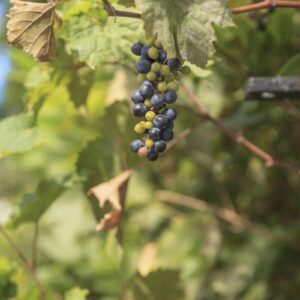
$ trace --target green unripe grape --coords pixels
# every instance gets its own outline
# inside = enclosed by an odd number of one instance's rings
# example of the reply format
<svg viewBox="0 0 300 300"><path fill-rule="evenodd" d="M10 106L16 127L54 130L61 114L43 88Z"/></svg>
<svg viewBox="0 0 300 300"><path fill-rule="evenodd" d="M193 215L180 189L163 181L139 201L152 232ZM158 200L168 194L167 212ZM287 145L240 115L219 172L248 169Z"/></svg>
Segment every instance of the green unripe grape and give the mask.
<svg viewBox="0 0 300 300"><path fill-rule="evenodd" d="M157 59L157 58L159 54L159 52L157 48L155 47L151 47L148 51L148 56L152 59Z"/></svg>
<svg viewBox="0 0 300 300"><path fill-rule="evenodd" d="M142 158L147 157L148 153L148 149L145 147L141 147L138 151L138 156Z"/></svg>
<svg viewBox="0 0 300 300"><path fill-rule="evenodd" d="M154 46L158 48L162 48L162 45L160 41L156 40L154 44Z"/></svg>
<svg viewBox="0 0 300 300"><path fill-rule="evenodd" d="M167 91L168 88L167 83L163 82L160 82L157 86L158 91L162 93L166 91Z"/></svg>
<svg viewBox="0 0 300 300"><path fill-rule="evenodd" d="M148 138L145 142L145 146L146 148L150 148L153 147L153 143L154 144L153 140L149 139Z"/></svg>
<svg viewBox="0 0 300 300"><path fill-rule="evenodd" d="M154 120L154 119L156 115L153 111L148 111L145 115L146 120L150 121Z"/></svg>
<svg viewBox="0 0 300 300"><path fill-rule="evenodd" d="M154 62L151 66L151 70L154 72L156 72L160 71L161 67L161 66L158 62Z"/></svg>
<svg viewBox="0 0 300 300"><path fill-rule="evenodd" d="M183 66L181 70L182 73L186 75L188 75L191 71L190 67L186 66Z"/></svg>
<svg viewBox="0 0 300 300"><path fill-rule="evenodd" d="M135 125L134 130L136 133L140 134L144 133L145 129L140 123L139 123Z"/></svg>
<svg viewBox="0 0 300 300"><path fill-rule="evenodd" d="M150 121L146 121L144 127L149 130L150 129L153 127L153 123Z"/></svg>
<svg viewBox="0 0 300 300"><path fill-rule="evenodd" d="M175 77L177 80L180 80L182 76L181 75L180 73L177 73Z"/></svg>
<svg viewBox="0 0 300 300"><path fill-rule="evenodd" d="M164 77L165 79L165 81L169 82L174 81L175 77L174 74L170 73L168 75Z"/></svg>
<svg viewBox="0 0 300 300"><path fill-rule="evenodd" d="M161 75L166 76L170 74L170 69L167 65L163 65L162 64L161 69L160 71Z"/></svg>
<svg viewBox="0 0 300 300"><path fill-rule="evenodd" d="M137 79L138 82L140 83L144 81L145 79L146 81L146 75L144 74L138 74Z"/></svg>
<svg viewBox="0 0 300 300"><path fill-rule="evenodd" d="M172 81L167 84L168 90L178 91L179 87L177 83L174 81Z"/></svg>
<svg viewBox="0 0 300 300"><path fill-rule="evenodd" d="M146 78L151 81L154 81L156 78L156 73L152 71L151 70L148 74L147 72Z"/></svg>
<svg viewBox="0 0 300 300"><path fill-rule="evenodd" d="M145 99L144 103L147 108L151 108L152 106L151 100L149 99Z"/></svg>

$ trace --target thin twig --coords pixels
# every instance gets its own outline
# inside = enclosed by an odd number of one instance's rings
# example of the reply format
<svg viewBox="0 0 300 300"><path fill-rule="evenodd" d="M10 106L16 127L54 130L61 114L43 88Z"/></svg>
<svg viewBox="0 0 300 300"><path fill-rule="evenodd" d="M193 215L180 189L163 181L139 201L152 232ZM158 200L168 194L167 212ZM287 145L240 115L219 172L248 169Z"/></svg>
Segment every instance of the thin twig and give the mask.
<svg viewBox="0 0 300 300"><path fill-rule="evenodd" d="M195 105L197 109L197 112L200 118L210 121L212 124L237 144L244 146L245 148L265 161L266 167L277 167L284 170L297 175L300 176L300 168L291 165L285 162L275 158L271 155L256 145L245 137L242 132L237 132L228 128L220 121L211 116L208 111L204 105L192 91L186 87L187 86L180 81L180 85L186 94L189 98Z"/></svg>
<svg viewBox="0 0 300 300"><path fill-rule="evenodd" d="M10 246L13 249L17 256L23 264L25 268L30 274L39 292L41 300L46 300L46 296L44 287L42 285L37 277L35 273L35 271L31 266L31 265L22 251L14 241L4 229L0 224L0 232L4 238Z"/></svg>
<svg viewBox="0 0 300 300"><path fill-rule="evenodd" d="M278 1L266 0L264 1L259 3L255 3L239 7L235 8L232 9L232 13L235 14L245 13L248 12L262 9L278 7L283 8L300 8L300 2L298 1Z"/></svg>
<svg viewBox="0 0 300 300"><path fill-rule="evenodd" d="M113 7L108 0L103 0L104 8L109 16L117 17L117 16L121 17L125 17L141 19L141 14L132 12L118 10Z"/></svg>
<svg viewBox="0 0 300 300"><path fill-rule="evenodd" d="M40 224L36 223L34 225L34 232L32 244L32 255L30 265L31 263L31 267L34 271L36 269L37 261L38 247L39 229L39 225Z"/></svg>
<svg viewBox="0 0 300 300"><path fill-rule="evenodd" d="M218 206L208 203L206 201L196 198L164 190L156 191L156 196L159 200L187 207L193 209L202 213L208 213L214 215L220 219L232 225L235 229L242 230L247 230L258 231L266 233L270 235L273 234L265 226L251 222L247 218L240 215L231 209L218 207Z"/></svg>

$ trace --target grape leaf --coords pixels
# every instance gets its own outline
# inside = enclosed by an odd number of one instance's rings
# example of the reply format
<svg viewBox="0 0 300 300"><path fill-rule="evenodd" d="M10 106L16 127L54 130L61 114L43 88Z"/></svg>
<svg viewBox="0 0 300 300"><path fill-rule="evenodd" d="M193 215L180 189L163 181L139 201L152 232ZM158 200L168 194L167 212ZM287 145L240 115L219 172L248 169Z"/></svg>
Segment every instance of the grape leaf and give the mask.
<svg viewBox="0 0 300 300"><path fill-rule="evenodd" d="M142 12L146 34L150 36L157 34L170 56L179 56L183 59L203 68L207 63L210 52L214 51L213 42L216 39L213 27L213 23L222 26L231 26L232 22L229 10L226 7L226 1L222 0L199 0L195 1L189 0L175 1L163 0L159 2L152 0L136 0L136 5Z"/></svg>
<svg viewBox="0 0 300 300"><path fill-rule="evenodd" d="M300 53L297 54L287 61L287 63L278 71L277 75L280 76L300 76Z"/></svg>
<svg viewBox="0 0 300 300"><path fill-rule="evenodd" d="M115 23L114 18L110 18L104 26L95 20L87 16L82 16L75 16L65 22L60 32L60 37L66 41L66 48L69 53L73 53L78 55L79 60L85 62L93 69L100 64L104 62L127 61L131 59L130 50L132 42L138 39L138 34L141 28L141 22L138 20L130 20L118 18Z"/></svg>
<svg viewBox="0 0 300 300"><path fill-rule="evenodd" d="M16 153L26 151L32 148L35 144L36 139L37 135L37 130L34 126L34 116L31 114L20 114L20 115L8 117L4 119L0 122L0 158L6 156Z"/></svg>
<svg viewBox="0 0 300 300"><path fill-rule="evenodd" d="M143 277L139 274L133 277L125 287L120 298L122 300L141 300L139 299L148 300L160 299L167 300L180 300L184 299L184 294L183 289L180 284L179 272L175 270L159 270L149 274L145 277Z"/></svg>
<svg viewBox="0 0 300 300"><path fill-rule="evenodd" d="M50 61L56 56L56 50L53 26L57 17L55 9L56 5L52 3L41 3L27 2L16 0L11 0L12 7L11 8L8 15L7 32L8 43L22 46L25 52L32 55L34 58L42 62Z"/></svg>
<svg viewBox="0 0 300 300"><path fill-rule="evenodd" d="M55 200L61 195L64 190L63 186L53 181L41 181L38 185L34 193L30 194L24 196L20 205L20 211L13 216L9 223L13 227L17 227L23 223L30 222L38 222L40 218Z"/></svg>
<svg viewBox="0 0 300 300"><path fill-rule="evenodd" d="M111 204L112 211L104 215L104 216L100 221L96 228L98 231L105 230L109 230L116 227L119 223L124 204L124 200L126 192L128 181L133 172L134 171L130 169L125 171L119 175L109 180L94 187L89 191L89 195L94 195L97 199L99 203L100 208L104 208L104 207L107 202Z"/></svg>
<svg viewBox="0 0 300 300"><path fill-rule="evenodd" d="M118 3L125 6L130 7L134 7L135 5L135 4L134 0L119 0Z"/></svg>
<svg viewBox="0 0 300 300"><path fill-rule="evenodd" d="M73 288L67 292L66 293L64 299L67 300L86 300L89 293L89 291L85 289L81 289L77 287Z"/></svg>

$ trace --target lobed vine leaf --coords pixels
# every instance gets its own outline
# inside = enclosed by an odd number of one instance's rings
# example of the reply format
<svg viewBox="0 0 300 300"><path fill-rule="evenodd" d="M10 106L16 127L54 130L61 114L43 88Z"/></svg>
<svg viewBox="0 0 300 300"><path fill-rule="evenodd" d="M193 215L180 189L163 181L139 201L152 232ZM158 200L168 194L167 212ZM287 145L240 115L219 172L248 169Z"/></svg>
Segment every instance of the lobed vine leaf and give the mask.
<svg viewBox="0 0 300 300"><path fill-rule="evenodd" d="M121 215L123 209L123 205L126 192L127 185L130 178L133 172L134 171L130 169L125 171L119 175L115 177L110 180L100 184L92 188L89 192L90 195L94 195L97 199L99 203L100 208L104 208L104 207L107 202L112 206L112 211L104 215L104 216L100 221L96 228L98 231L105 230L109 230L115 228L119 224Z"/></svg>
<svg viewBox="0 0 300 300"><path fill-rule="evenodd" d="M38 222L41 217L55 200L63 193L64 187L56 182L52 181L45 180L40 182L37 187L34 193L30 194L24 196L20 205L20 211L11 218L10 224L12 227L16 227L24 223L31 222Z"/></svg>
<svg viewBox="0 0 300 300"><path fill-rule="evenodd" d="M65 295L64 300L86 300L88 295L89 295L89 291L86 289L82 289L78 287L75 287L65 293Z"/></svg>
<svg viewBox="0 0 300 300"><path fill-rule="evenodd" d="M54 28L55 20L58 18L56 14L56 5L52 3L42 3L26 2L18 0L11 0L12 8L9 10L7 28L7 39L10 44L21 46L25 52L31 55L36 59L42 62L50 61L56 56L56 50L54 32Z"/></svg>
<svg viewBox="0 0 300 300"><path fill-rule="evenodd" d="M136 0L136 5L142 12L146 34L149 36L157 34L159 38L163 43L165 48L171 56L179 56L183 59L203 68L207 63L210 52L214 51L213 42L216 39L213 24L221 26L228 26L233 24L231 18L229 10L226 6L226 1L222 0L191 0L175 1L163 0L158 2L154 0Z"/></svg>

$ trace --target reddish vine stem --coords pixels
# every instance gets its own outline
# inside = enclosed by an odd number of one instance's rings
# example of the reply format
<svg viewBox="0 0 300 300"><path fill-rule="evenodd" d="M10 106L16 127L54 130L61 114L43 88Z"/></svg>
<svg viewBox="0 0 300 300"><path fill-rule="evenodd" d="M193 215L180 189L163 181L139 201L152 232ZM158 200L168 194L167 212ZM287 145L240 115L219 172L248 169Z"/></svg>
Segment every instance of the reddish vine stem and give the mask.
<svg viewBox="0 0 300 300"><path fill-rule="evenodd" d="M291 8L300 8L300 2L298 1L279 1L273 0L275 1L270 0L266 0L264 1L259 3L255 3L239 7L235 8L232 9L232 13L235 14L239 14L257 10L264 9L272 7Z"/></svg>
<svg viewBox="0 0 300 300"><path fill-rule="evenodd" d="M186 94L195 105L197 108L197 112L200 118L204 119L209 121L225 135L236 143L241 145L254 154L264 160L266 167L277 167L286 171L300 176L300 168L291 165L283 161L276 159L271 155L256 145L245 137L242 132L237 132L233 130L228 128L220 121L212 117L209 113L206 108L201 102L196 95L181 82L180 81L180 85Z"/></svg>
<svg viewBox="0 0 300 300"><path fill-rule="evenodd" d="M286 1L266 0L262 2L246 5L240 7L232 8L231 10L233 14L239 14L258 10L263 9L274 7L283 8L300 8L300 1ZM126 17L140 19L142 18L142 15L139 13L118 10L113 7L108 0L103 0L104 8L109 16L118 17Z"/></svg>
<svg viewBox="0 0 300 300"><path fill-rule="evenodd" d="M14 251L15 252L17 256L23 264L25 268L30 274L39 292L41 300L46 300L46 296L44 287L42 285L36 275L35 271L32 267L30 263L25 256L22 251L15 242L4 229L0 224L0 233L1 233L3 237Z"/></svg>

